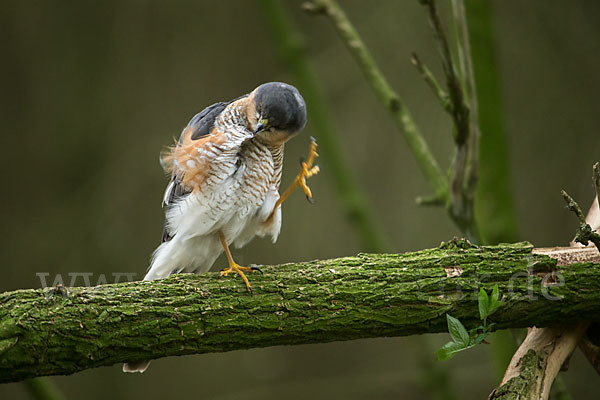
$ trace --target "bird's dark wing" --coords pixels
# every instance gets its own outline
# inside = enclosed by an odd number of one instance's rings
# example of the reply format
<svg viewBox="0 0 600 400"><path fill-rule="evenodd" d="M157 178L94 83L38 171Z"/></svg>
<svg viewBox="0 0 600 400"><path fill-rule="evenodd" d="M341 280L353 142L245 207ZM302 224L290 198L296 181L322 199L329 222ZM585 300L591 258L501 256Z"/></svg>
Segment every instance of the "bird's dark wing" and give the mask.
<svg viewBox="0 0 600 400"><path fill-rule="evenodd" d="M215 120L222 111L226 108L229 103L223 102L218 102L206 108L192 118L183 133L185 133L187 129L192 129L191 140L196 140L208 135L213 128ZM179 139L181 143L183 137Z"/></svg>
<svg viewBox="0 0 600 400"><path fill-rule="evenodd" d="M173 175L165 193L165 197L163 200L163 205L169 206L175 202L175 200L189 193L181 183L180 183L178 178ZM167 221L165 221L162 234L161 243L167 242L173 238L168 231L167 226Z"/></svg>
<svg viewBox="0 0 600 400"><path fill-rule="evenodd" d="M191 140L196 140L208 135L211 131L214 125L215 120L222 111L230 104L240 99L247 97L248 93L244 95L239 97L228 102L219 102L207 107L193 117L186 128L187 129L192 129Z"/></svg>

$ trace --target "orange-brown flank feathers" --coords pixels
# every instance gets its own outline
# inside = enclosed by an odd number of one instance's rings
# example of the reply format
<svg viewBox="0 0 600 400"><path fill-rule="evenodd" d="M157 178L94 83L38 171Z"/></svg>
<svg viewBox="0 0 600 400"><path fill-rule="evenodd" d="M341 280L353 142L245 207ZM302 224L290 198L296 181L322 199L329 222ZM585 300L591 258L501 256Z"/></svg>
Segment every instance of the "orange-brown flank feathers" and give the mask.
<svg viewBox="0 0 600 400"><path fill-rule="evenodd" d="M193 127L187 127L182 134L180 141L174 145L167 148L161 156L163 166L168 173L175 174L185 187L193 191L198 190L202 185L210 173L210 163L202 155L209 147L222 145L226 140L225 134L214 129L209 135L196 140L191 139L194 130Z"/></svg>

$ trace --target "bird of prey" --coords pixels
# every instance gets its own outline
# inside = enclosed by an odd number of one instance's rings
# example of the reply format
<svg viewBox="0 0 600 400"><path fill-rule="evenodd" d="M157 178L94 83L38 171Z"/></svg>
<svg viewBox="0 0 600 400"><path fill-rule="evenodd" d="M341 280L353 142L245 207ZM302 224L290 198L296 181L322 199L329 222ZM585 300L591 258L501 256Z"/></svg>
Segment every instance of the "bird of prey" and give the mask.
<svg viewBox="0 0 600 400"><path fill-rule="evenodd" d="M194 116L184 129L178 142L164 153L161 160L164 168L171 174L171 180L164 194L163 203L166 207L166 219L160 246L155 250L150 267L144 280L155 280L180 272L206 273L221 253L225 251L229 267L220 271L220 276L236 273L242 278L249 292L253 292L245 272L259 270L254 267L239 266L232 258L229 247L232 243L239 249L256 236L270 236L275 243L281 228L281 204L297 187L301 187L310 201L313 197L305 180L319 172L319 167L313 165L316 156L316 141L311 138L309 156L301 164L301 170L289 188L280 195L279 190L282 172L284 143L304 129L307 119L305 102L296 88L286 83L272 82L260 85L250 93L231 101L213 104ZM149 361L124 364L124 372L144 372Z"/></svg>

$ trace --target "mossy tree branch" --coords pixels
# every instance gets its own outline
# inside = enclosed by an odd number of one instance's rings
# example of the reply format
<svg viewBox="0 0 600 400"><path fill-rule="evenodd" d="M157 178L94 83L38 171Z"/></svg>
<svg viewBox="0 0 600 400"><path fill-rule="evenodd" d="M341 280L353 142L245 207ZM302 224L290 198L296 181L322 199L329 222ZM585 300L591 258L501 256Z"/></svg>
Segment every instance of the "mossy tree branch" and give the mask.
<svg viewBox="0 0 600 400"><path fill-rule="evenodd" d="M255 292L253 296L246 293L244 283L235 279L217 279L215 274L192 275L184 274L153 282L137 282L57 290L53 288L7 292L0 295L0 382L7 382L45 375L68 374L91 368L124 362L178 355L218 352L268 346L326 342L363 338L441 332L446 330L446 313L451 313L469 326L479 324L477 294L479 286L488 289L498 283L505 305L492 317L497 329L556 324L600 319L600 259L596 256L592 263L577 263L562 267L556 265L556 260L541 254L531 254L532 247L527 243L484 247L470 247L465 241L447 243L439 248L404 254L362 254L352 257L281 265L276 268L263 267L265 274L251 276Z"/></svg>

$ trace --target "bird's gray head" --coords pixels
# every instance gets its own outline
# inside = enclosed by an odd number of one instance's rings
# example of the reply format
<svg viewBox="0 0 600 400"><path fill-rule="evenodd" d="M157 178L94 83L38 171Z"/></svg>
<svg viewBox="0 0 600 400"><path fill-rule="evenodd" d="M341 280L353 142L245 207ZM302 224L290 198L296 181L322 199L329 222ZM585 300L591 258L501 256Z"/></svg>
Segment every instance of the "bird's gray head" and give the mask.
<svg viewBox="0 0 600 400"><path fill-rule="evenodd" d="M254 90L254 104L257 121L256 129L255 133L266 132L271 132L276 136L288 135L288 138L302 130L306 124L307 118L306 105L304 100L296 88L288 84L279 82L270 82L261 85Z"/></svg>

